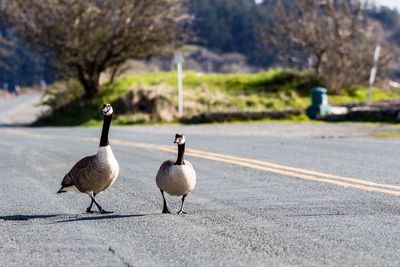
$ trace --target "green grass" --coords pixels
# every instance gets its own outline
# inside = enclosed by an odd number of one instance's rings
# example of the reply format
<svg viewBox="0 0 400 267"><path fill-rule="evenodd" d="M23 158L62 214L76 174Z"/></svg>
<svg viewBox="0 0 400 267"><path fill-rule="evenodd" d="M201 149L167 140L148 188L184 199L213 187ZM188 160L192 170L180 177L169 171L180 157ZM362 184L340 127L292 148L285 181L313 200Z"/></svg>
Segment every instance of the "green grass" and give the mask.
<svg viewBox="0 0 400 267"><path fill-rule="evenodd" d="M204 86L212 87L216 90L236 91L257 92L267 92L290 91L294 89L300 92L307 93L309 88L319 84L319 79L307 72L300 72L295 70L274 68L267 71L254 74L206 74L193 72L189 71L184 73L184 84L189 88ZM121 78L114 85L120 89L127 87L125 86L143 85L156 86L164 84L173 86L177 86L177 76L176 72L157 72Z"/></svg>
<svg viewBox="0 0 400 267"><path fill-rule="evenodd" d="M199 88L206 88L210 93L221 92L233 97L233 106L242 109L253 109L258 107L265 109L277 110L287 108L305 108L309 105L310 99L309 95L311 87L321 86L321 81L313 75L307 72L300 72L288 69L271 69L267 71L254 74L206 74L191 72L184 72L184 89L190 91L198 91ZM173 87L177 87L177 76L176 72L157 72L125 77L121 77L117 82L107 87L110 90L108 95L117 95L125 92L127 88L141 86L158 86L167 85ZM329 95L329 102L333 105L366 101L368 92L366 87L359 86L348 90L347 92L340 95ZM400 98L400 91L386 91L379 88L373 88L372 101L388 100L396 98Z"/></svg>
<svg viewBox="0 0 400 267"><path fill-rule="evenodd" d="M368 87L359 86L351 89L348 91L340 95L329 95L329 102L334 105L347 103L364 102L368 99ZM379 88L375 87L372 90L372 101L381 101L395 99L400 99L400 91L383 90Z"/></svg>
<svg viewBox="0 0 400 267"><path fill-rule="evenodd" d="M380 131L375 134L376 137L383 138L400 138L400 131Z"/></svg>
<svg viewBox="0 0 400 267"><path fill-rule="evenodd" d="M271 69L267 71L253 74L205 74L193 72L184 72L185 115L190 116L203 113L212 112L261 111L268 110L272 111L288 109L305 109L310 103L310 88L317 86L322 86L321 82L316 76L309 73L287 69ZM127 106L128 93L133 92L153 90L159 92L158 99L163 100L164 105L176 111L177 101L177 72L157 72L151 73L121 77L111 84L104 84L100 93L94 100L82 102L81 98L83 91L80 85L75 81L70 81L54 84L48 91L46 104L51 107L52 113L39 119L35 125L98 125L101 121L101 115L98 108L104 103L112 103L116 112L115 124L124 125L160 122L145 112L139 112L131 115ZM329 96L329 102L334 105L365 101L367 97L367 87L355 87L343 94ZM373 101L400 98L400 91L385 91L374 87ZM293 121L305 121L305 116L289 118Z"/></svg>

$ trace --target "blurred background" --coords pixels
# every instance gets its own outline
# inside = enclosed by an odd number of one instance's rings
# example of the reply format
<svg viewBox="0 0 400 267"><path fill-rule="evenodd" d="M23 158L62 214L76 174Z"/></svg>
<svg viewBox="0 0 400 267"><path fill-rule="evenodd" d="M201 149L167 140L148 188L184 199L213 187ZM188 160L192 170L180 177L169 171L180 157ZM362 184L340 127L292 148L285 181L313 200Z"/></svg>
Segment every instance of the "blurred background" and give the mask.
<svg viewBox="0 0 400 267"><path fill-rule="evenodd" d="M125 125L143 123L173 122L194 123L254 120L275 120L306 121L310 120L396 122L400 119L400 66L399 62L400 44L400 1L320 0L153 0L78 0L0 0L0 104L16 108L13 121L38 125L98 125L102 122L98 108L105 102L113 103L117 114L115 124ZM179 76L184 80L180 87ZM181 66L184 74L179 75ZM182 89L180 98L178 88Z"/></svg>

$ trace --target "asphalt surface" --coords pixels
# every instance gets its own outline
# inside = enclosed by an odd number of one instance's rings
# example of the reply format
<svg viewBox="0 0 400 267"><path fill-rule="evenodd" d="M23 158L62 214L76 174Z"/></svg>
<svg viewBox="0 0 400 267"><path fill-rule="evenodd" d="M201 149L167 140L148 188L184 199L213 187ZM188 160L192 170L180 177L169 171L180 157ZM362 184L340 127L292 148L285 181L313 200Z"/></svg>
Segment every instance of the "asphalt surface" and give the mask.
<svg viewBox="0 0 400 267"><path fill-rule="evenodd" d="M104 208L116 212L108 215L83 213L90 202L89 196L76 193L56 195L61 179L78 159L97 152L97 139L100 134L100 128L36 128L0 127L0 248L0 266L241 266L245 265L264 266L400 266L400 195L353 188L337 184L306 180L295 175L282 175L279 170L268 171L253 165L244 166L240 163L250 159L325 173L356 178L371 182L390 185L400 185L398 158L400 142L375 139L363 134L368 130L358 125L292 124L236 124L228 125L112 127L110 134L112 148L120 166L120 175L113 187L97 198ZM203 154L189 153L186 158L196 167L198 180L195 190L188 196L186 206L187 215L161 215L162 198L155 184L155 176L161 163L176 156L159 145L169 145L173 149L173 137L178 130L187 136L187 148L217 153L206 158ZM179 210L180 198L166 197L173 211ZM0 100L0 117L6 118L11 111ZM237 156L239 160L229 162L220 160L225 155Z"/></svg>
<svg viewBox="0 0 400 267"><path fill-rule="evenodd" d="M26 125L31 123L39 116L41 112L45 111L45 108L43 106L39 106L38 104L41 98L41 94L38 92L30 92L29 94L25 94L9 99L5 99L1 97L2 95L0 94L0 126L13 126L20 125L18 126Z"/></svg>

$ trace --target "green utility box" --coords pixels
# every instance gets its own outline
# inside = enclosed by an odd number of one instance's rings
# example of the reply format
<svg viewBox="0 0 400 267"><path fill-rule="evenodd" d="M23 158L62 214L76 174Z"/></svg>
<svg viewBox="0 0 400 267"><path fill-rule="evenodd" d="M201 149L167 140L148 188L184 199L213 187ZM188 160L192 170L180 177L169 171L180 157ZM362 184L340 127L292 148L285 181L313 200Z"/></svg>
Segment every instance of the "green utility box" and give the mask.
<svg viewBox="0 0 400 267"><path fill-rule="evenodd" d="M327 89L321 87L317 87L312 89L311 94L311 106L310 106L306 109L306 113L309 118L312 119L318 119L327 115L331 115L331 106L328 105Z"/></svg>

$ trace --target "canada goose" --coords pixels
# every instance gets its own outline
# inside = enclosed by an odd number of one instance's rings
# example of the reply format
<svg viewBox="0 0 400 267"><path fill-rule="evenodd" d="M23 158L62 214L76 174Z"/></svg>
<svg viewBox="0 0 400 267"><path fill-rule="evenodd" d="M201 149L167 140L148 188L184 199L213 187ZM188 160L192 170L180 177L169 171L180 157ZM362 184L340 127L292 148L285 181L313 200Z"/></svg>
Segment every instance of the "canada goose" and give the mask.
<svg viewBox="0 0 400 267"><path fill-rule="evenodd" d="M108 135L112 119L113 111L111 104L105 104L102 110L104 117L99 149L96 155L89 156L79 160L65 176L62 181L60 190L56 193L62 193L70 191L85 193L89 195L92 201L86 211L91 214L93 202L102 214L107 213L113 213L103 209L97 202L95 199L96 195L110 187L115 181L119 172L119 166L117 160L116 160L109 144Z"/></svg>
<svg viewBox="0 0 400 267"><path fill-rule="evenodd" d="M194 189L196 182L196 174L194 169L192 165L188 160L184 160L185 144L185 138L183 134L176 134L174 143L176 143L178 147L178 154L177 159L175 162L171 160L165 161L161 166L157 174L156 179L156 183L161 192L163 199L163 209L162 213L171 213L167 205L166 200L164 195L164 191L173 196L182 196L181 208L178 213L179 214L183 213L186 214L183 210L184 201L188 193Z"/></svg>

